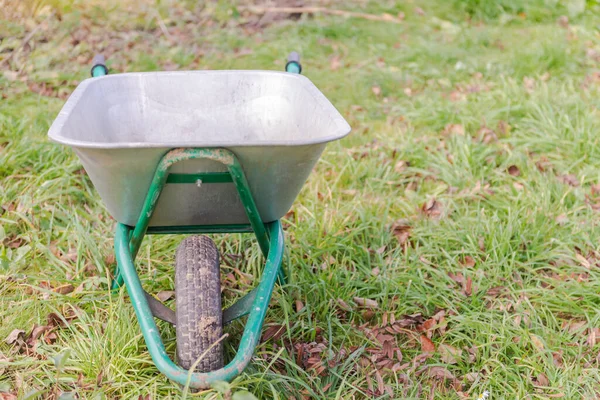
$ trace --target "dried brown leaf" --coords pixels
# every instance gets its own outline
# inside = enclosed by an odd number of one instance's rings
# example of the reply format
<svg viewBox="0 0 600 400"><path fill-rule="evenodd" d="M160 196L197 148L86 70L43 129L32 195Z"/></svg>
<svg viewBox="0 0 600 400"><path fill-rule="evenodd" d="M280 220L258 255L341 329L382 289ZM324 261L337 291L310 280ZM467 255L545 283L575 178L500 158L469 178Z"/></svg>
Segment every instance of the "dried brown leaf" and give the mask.
<svg viewBox="0 0 600 400"><path fill-rule="evenodd" d="M336 301L338 305L338 306L341 310L349 312L352 311L352 308L343 300L339 298Z"/></svg>
<svg viewBox="0 0 600 400"><path fill-rule="evenodd" d="M525 76L523 79L523 85L525 89L526 92L530 94L533 93L533 92L535 88L535 79Z"/></svg>
<svg viewBox="0 0 600 400"><path fill-rule="evenodd" d="M511 129L511 127L506 121L500 120L498 123L497 127L497 131L503 136L505 136L509 134Z"/></svg>
<svg viewBox="0 0 600 400"><path fill-rule="evenodd" d="M472 292L472 279L469 275L466 280L463 286L463 291L466 296L471 296Z"/></svg>
<svg viewBox="0 0 600 400"><path fill-rule="evenodd" d="M20 329L13 329L10 334L6 337L5 342L6 343L10 345L13 344L19 340L23 340L24 339L25 331Z"/></svg>
<svg viewBox="0 0 600 400"><path fill-rule="evenodd" d="M557 20L558 25L562 27L563 28L568 28L569 26L569 18L565 15L561 15Z"/></svg>
<svg viewBox="0 0 600 400"><path fill-rule="evenodd" d="M68 294L74 291L74 286L71 284L65 284L60 286L53 288L52 290L53 292L64 295Z"/></svg>
<svg viewBox="0 0 600 400"><path fill-rule="evenodd" d="M508 173L512 176L520 176L521 174L520 170L516 165L512 165L508 167Z"/></svg>
<svg viewBox="0 0 600 400"><path fill-rule="evenodd" d="M356 304L362 307L367 308L374 309L378 308L378 304L376 300L369 299L358 297L354 297L353 299Z"/></svg>
<svg viewBox="0 0 600 400"><path fill-rule="evenodd" d="M338 70L341 66L341 60L339 55L335 55L330 58L330 68L333 72L334 71Z"/></svg>
<svg viewBox="0 0 600 400"><path fill-rule="evenodd" d="M577 177L573 174L566 174L559 177L559 179L564 183L570 186L575 187L579 187L580 183Z"/></svg>
<svg viewBox="0 0 600 400"><path fill-rule="evenodd" d="M473 268L476 264L475 260L472 256L466 255L461 262L461 264L465 267L469 268Z"/></svg>
<svg viewBox="0 0 600 400"><path fill-rule="evenodd" d="M544 345L544 344L539 336L532 334L530 334L530 338L533 345L537 350L541 352L544 351L545 346Z"/></svg>
<svg viewBox="0 0 600 400"><path fill-rule="evenodd" d="M421 347L421 351L425 353L431 353L435 351L435 346L433 342L427 336L423 335L420 336Z"/></svg>
<svg viewBox="0 0 600 400"><path fill-rule="evenodd" d="M534 381L534 384L538 385L536 386L548 387L549 383L549 381L547 377L544 373L539 373Z"/></svg>
<svg viewBox="0 0 600 400"><path fill-rule="evenodd" d="M592 268L591 267L591 264L587 258L586 258L582 255L578 253L576 253L575 256L582 266L588 269Z"/></svg>
<svg viewBox="0 0 600 400"><path fill-rule="evenodd" d="M284 334L286 330L286 326L277 324L276 325L272 325L265 329L263 333L261 338L261 342L265 342L271 339L276 340L277 340Z"/></svg>
<svg viewBox="0 0 600 400"><path fill-rule="evenodd" d="M456 364L458 359L460 359L462 354L462 350L458 348L449 345L443 344L438 345L438 351L440 354L442 362L449 364Z"/></svg>
<svg viewBox="0 0 600 400"><path fill-rule="evenodd" d="M447 369L443 367L439 366L434 366L428 368L427 372L429 376L429 377L441 380L454 380L455 378L453 374Z"/></svg>
<svg viewBox="0 0 600 400"><path fill-rule="evenodd" d="M566 224L569 220L567 216L563 213L556 217L555 221L561 226Z"/></svg>
<svg viewBox="0 0 600 400"><path fill-rule="evenodd" d="M444 129L441 133L446 136L453 135L465 136L465 129L463 125L459 124L447 124Z"/></svg>
<svg viewBox="0 0 600 400"><path fill-rule="evenodd" d="M479 378L480 374L476 372L466 373L465 378L466 380L472 383L476 381Z"/></svg>
<svg viewBox="0 0 600 400"><path fill-rule="evenodd" d="M163 302L175 297L175 291L159 291L156 295L159 300Z"/></svg>
<svg viewBox="0 0 600 400"><path fill-rule="evenodd" d="M442 204L434 198L431 198L421 206L421 210L427 217L434 218L439 218L442 214Z"/></svg>
<svg viewBox="0 0 600 400"><path fill-rule="evenodd" d="M402 219L395 222L391 227L392 233L397 239L399 244L403 246L406 245L411 234L411 226L409 225L407 220Z"/></svg>

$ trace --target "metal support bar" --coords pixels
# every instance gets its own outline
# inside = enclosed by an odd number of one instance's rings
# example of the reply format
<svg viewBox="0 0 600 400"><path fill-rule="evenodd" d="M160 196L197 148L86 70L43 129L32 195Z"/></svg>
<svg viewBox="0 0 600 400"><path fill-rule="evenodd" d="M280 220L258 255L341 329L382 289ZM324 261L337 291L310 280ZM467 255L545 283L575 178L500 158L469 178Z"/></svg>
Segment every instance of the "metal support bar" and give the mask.
<svg viewBox="0 0 600 400"><path fill-rule="evenodd" d="M248 224L232 224L228 225L201 225L179 226L156 226L148 228L146 234L189 234L210 233L214 234L223 233L248 233L253 232L252 226Z"/></svg>
<svg viewBox="0 0 600 400"><path fill-rule="evenodd" d="M134 259L138 251L159 198L168 177L170 167L174 164L185 160L205 158L220 162L228 167L229 172L239 194L249 220L264 255L268 254L269 240L266 230L255 203L243 170L234 154L226 149L214 148L188 148L184 149L175 149L168 152L161 160L157 168L152 182L150 186L140 215L132 234L130 246Z"/></svg>
<svg viewBox="0 0 600 400"><path fill-rule="evenodd" d="M176 325L176 315L174 311L145 291L144 290L144 294L149 307L153 316L166 322Z"/></svg>
<svg viewBox="0 0 600 400"><path fill-rule="evenodd" d="M199 181L203 183L229 183L233 182L231 175L227 172L208 172L206 173L191 174L175 173L170 173L167 179L166 183L173 184L185 184L196 183Z"/></svg>
<svg viewBox="0 0 600 400"><path fill-rule="evenodd" d="M223 312L222 322L224 326L236 319L240 318L246 315L250 312L251 308L256 296L257 288L252 290Z"/></svg>
<svg viewBox="0 0 600 400"><path fill-rule="evenodd" d="M230 381L243 371L251 359L255 348L260 338L260 334L279 268L283 259L284 247L283 232L279 220L268 224L270 240L270 245L264 270L253 301L237 353L233 360L222 369L206 373L192 373L176 365L168 356L153 317L134 265L134 255L129 244L129 235L131 228L119 223L115 234L115 249L116 257L130 297L149 352L157 368L170 379L182 385L186 385L189 375L190 381L190 386L194 388L205 388L215 381Z"/></svg>

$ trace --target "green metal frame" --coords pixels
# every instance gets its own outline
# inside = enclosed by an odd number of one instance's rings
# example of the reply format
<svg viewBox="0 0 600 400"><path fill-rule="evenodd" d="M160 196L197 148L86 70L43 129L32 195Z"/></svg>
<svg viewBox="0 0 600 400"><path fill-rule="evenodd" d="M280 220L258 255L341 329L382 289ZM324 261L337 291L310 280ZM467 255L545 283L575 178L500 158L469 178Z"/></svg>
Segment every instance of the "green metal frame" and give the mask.
<svg viewBox="0 0 600 400"><path fill-rule="evenodd" d="M205 388L215 381L230 381L243 371L251 359L258 341L268 306L276 280L285 281L282 265L284 246L283 230L279 221L264 224L261 219L242 168L234 154L226 149L214 148L186 148L171 150L163 156L157 167L137 223L132 227L118 223L115 236L115 249L117 264L112 287L116 289L124 283L132 303L151 357L159 370L172 380L182 385L189 383L192 388ZM233 360L222 369L206 373L197 373L188 371L176 365L167 354L136 270L134 262L142 241L145 234L188 233L223 233L226 232L254 232L266 260L261 280L258 286L223 313L223 322L227 323L248 314L247 320L237 353ZM250 224L232 225L153 227L148 226L161 193L166 183L184 184L205 184L231 182L236 186L248 218ZM229 172L207 172L195 174L170 174L169 170L172 165L181 161L201 158L217 161L227 166Z"/></svg>

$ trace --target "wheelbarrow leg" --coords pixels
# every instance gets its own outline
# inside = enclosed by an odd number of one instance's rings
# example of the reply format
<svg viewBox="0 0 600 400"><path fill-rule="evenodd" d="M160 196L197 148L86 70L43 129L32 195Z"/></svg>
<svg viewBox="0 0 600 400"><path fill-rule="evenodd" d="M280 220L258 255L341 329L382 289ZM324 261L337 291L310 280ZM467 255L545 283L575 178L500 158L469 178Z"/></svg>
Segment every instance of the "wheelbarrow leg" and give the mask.
<svg viewBox="0 0 600 400"><path fill-rule="evenodd" d="M267 224L270 238L270 245L262 276L252 299L252 304L249 308L248 317L237 352L233 360L223 368L206 373L190 372L175 364L168 356L152 314L150 306L134 266L133 255L129 245L129 235L132 229L122 224L117 224L117 230L115 236L115 250L117 261L120 266L122 275L145 340L149 353L158 369L170 379L182 385L188 384L192 388L197 388L201 389L209 387L212 382L219 381L230 381L240 374L251 360L256 346L260 340L260 334L274 287L275 281L284 255L284 241L283 232L279 220Z"/></svg>
<svg viewBox="0 0 600 400"><path fill-rule="evenodd" d="M123 278L120 271L119 265L117 264L114 271L112 280L111 287L112 290L116 290L120 288L123 284Z"/></svg>
<svg viewBox="0 0 600 400"><path fill-rule="evenodd" d="M277 275L277 281L280 286L283 286L287 284L287 274L284 268L283 263L279 268Z"/></svg>

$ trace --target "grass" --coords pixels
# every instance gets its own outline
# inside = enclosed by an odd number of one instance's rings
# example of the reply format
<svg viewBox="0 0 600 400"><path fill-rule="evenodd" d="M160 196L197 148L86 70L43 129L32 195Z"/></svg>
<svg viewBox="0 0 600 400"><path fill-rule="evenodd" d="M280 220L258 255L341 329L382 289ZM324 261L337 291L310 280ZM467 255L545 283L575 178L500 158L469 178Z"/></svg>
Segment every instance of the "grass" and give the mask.
<svg viewBox="0 0 600 400"><path fill-rule="evenodd" d="M328 147L286 219L290 285L275 290L263 332L282 324L283 331L260 344L250 366L235 382L186 397L214 399L243 397L244 389L261 399L341 398L423 398L472 399L489 389L493 399L598 398L599 384L600 231L598 224L600 169L599 135L600 41L597 4L591 1L427 1L418 2L353 2L342 7L366 13L404 13L404 22L396 24L326 15L266 21L226 2L209 2L201 10L192 2L158 1L134 6L73 1L6 3L0 16L0 249L0 338L4 339L16 328L30 334L34 325L47 325L50 312L68 317L74 308L77 317L26 345L0 343L0 391L22 398L70 398L180 398L183 390L158 373L150 359L125 291L111 295L107 280L114 263L112 240L114 225L72 151L47 141L46 130L77 83L87 77L93 52L104 51L114 72L172 69L283 69L285 54L294 48L303 54L304 71L354 127L351 136ZM227 304L251 287L263 263L251 238L226 234L215 239L224 257L223 275L234 274L223 290ZM150 293L173 289L173 256L180 237L149 237L140 251L139 272ZM373 335L392 321L409 321L390 341L403 353L399 371L369 365L372 354L379 358L382 346ZM232 357L242 324L231 325L226 357ZM167 350L175 353L175 330L160 324ZM358 306L355 297L375 300L379 308L370 310ZM320 346L315 359L304 360L298 352ZM52 288L70 283L79 290L62 295ZM428 336L436 350L426 354Z"/></svg>

